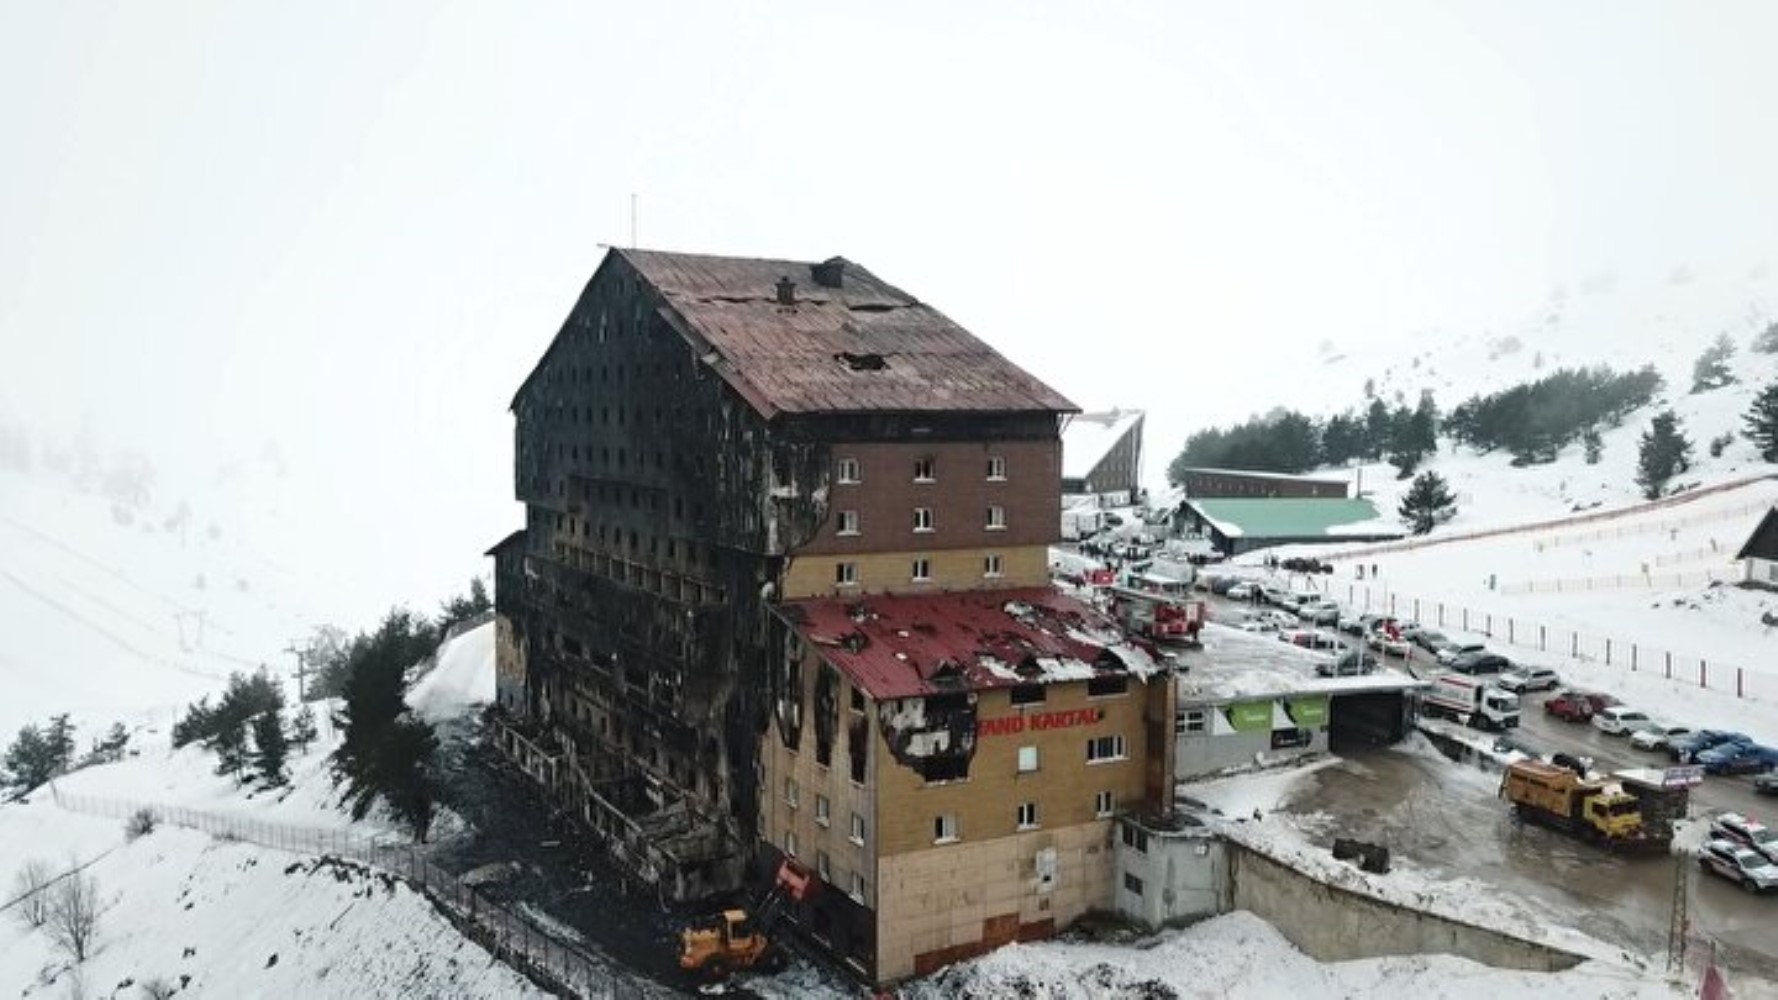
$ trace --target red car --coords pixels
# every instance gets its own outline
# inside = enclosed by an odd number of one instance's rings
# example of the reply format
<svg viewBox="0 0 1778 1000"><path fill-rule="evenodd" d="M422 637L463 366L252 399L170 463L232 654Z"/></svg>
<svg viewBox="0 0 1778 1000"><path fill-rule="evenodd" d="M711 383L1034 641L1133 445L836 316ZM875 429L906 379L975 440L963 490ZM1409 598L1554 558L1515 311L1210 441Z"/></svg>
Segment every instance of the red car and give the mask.
<svg viewBox="0 0 1778 1000"><path fill-rule="evenodd" d="M1620 704L1617 699L1607 694L1567 689L1555 693L1543 703L1544 712L1565 721L1581 723L1590 721L1591 717L1606 708Z"/></svg>

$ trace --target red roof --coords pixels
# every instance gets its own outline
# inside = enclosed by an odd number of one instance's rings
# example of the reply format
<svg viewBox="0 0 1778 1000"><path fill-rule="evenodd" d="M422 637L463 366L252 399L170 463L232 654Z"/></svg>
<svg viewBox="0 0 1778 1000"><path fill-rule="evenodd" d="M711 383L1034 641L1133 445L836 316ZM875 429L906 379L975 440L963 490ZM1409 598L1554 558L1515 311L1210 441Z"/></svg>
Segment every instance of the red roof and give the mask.
<svg viewBox="0 0 1778 1000"><path fill-rule="evenodd" d="M873 699L885 700L948 692L1087 679L1104 659L1105 646L1092 641L1087 632L1118 635L1115 625L1093 609L1048 587L1011 590L815 600L781 605L777 614ZM1122 670L1117 657L1111 657L1108 670Z"/></svg>
<svg viewBox="0 0 1778 1000"><path fill-rule="evenodd" d="M668 302L660 314L703 353L703 359L768 419L780 413L977 411L1072 413L1078 407L936 310L843 258L817 263L615 249ZM782 278L794 282L794 304L781 304L776 287Z"/></svg>

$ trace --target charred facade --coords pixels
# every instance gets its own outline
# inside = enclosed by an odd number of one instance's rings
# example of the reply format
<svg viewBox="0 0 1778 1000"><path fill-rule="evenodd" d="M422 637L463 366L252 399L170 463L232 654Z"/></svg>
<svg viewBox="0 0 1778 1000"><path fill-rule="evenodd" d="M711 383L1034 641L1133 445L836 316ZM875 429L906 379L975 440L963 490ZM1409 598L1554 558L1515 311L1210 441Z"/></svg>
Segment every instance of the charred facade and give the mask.
<svg viewBox="0 0 1778 1000"><path fill-rule="evenodd" d="M1054 483L1059 457L1058 418L1070 405L929 307L839 257L818 264L613 250L600 265L549 348L514 397L516 495L527 511L525 527L495 547L502 744L533 776L675 897L693 897L739 885L758 838L762 740L809 737L816 749L866 745L856 716L838 702L842 686L829 667L806 678L793 669L771 607L789 597L940 589L940 574L886 571L961 560L976 567L1037 560L1054 529L1054 489L1033 501L1006 487L1009 466ZM967 467L985 471L946 489L908 470ZM993 587L998 570L945 579L943 587ZM811 704L784 696L806 684L817 692ZM879 479L878 490L854 489L865 475Z"/></svg>

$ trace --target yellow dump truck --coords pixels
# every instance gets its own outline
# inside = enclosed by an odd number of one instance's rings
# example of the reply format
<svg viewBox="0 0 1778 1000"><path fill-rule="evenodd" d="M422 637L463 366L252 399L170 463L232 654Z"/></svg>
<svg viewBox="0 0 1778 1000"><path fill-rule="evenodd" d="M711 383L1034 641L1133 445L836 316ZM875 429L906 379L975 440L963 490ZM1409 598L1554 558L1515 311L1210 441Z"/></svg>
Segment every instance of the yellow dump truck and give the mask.
<svg viewBox="0 0 1778 1000"><path fill-rule="evenodd" d="M1517 817L1597 842L1617 852L1665 852L1668 839L1652 834L1645 824L1639 799L1625 791L1621 783L1584 777L1574 769L1536 760L1522 760L1508 765L1499 794L1514 805Z"/></svg>

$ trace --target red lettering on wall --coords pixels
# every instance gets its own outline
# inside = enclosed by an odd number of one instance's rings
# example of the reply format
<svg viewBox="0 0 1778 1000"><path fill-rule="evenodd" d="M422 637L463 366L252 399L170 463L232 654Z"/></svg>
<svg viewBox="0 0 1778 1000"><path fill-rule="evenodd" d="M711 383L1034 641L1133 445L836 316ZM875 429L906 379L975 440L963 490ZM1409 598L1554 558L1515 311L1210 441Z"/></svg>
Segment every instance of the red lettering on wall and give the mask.
<svg viewBox="0 0 1778 1000"><path fill-rule="evenodd" d="M1064 710L982 719L978 725L979 736L1011 735L1024 732L1029 729L1034 731L1096 725L1104 720L1104 711L1098 708Z"/></svg>

